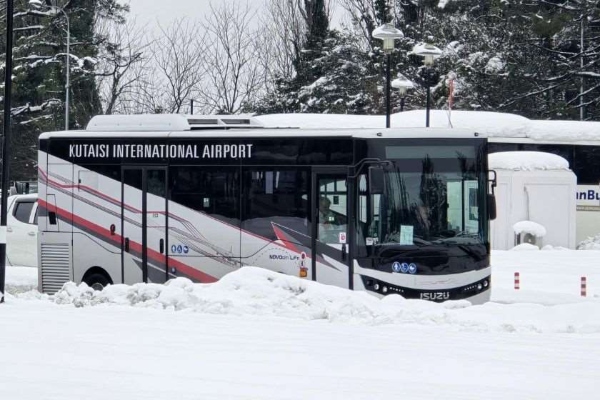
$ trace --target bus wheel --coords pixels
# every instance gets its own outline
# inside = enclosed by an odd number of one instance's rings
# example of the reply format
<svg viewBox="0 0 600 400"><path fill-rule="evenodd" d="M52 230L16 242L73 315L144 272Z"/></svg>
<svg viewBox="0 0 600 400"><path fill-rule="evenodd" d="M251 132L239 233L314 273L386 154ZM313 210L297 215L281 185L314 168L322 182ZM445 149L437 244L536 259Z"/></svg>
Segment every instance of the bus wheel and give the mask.
<svg viewBox="0 0 600 400"><path fill-rule="evenodd" d="M101 273L93 273L88 276L86 276L83 280L88 286L95 290L101 291L106 286L111 283L110 279L105 275Z"/></svg>

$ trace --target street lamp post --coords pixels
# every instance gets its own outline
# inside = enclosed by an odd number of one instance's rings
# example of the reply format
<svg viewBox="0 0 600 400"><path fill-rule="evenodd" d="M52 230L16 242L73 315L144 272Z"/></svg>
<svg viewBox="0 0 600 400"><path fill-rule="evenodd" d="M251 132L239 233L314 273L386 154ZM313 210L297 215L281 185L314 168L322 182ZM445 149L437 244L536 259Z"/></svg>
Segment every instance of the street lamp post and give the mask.
<svg viewBox="0 0 600 400"><path fill-rule="evenodd" d="M402 31L394 27L392 24L387 23L375 29L372 33L373 38L379 39L383 41L383 48L384 52L387 56L386 65L386 128L390 128L391 100L390 82L391 80L391 53L394 48L394 41L404 37Z"/></svg>
<svg viewBox="0 0 600 400"><path fill-rule="evenodd" d="M4 130L2 138L2 176L0 186L0 303L4 302L5 294L6 253L7 239L7 203L9 180L9 156L11 125L11 106L12 84L12 64L13 30L13 0L6 0L6 50L5 73L4 106Z"/></svg>
<svg viewBox="0 0 600 400"><path fill-rule="evenodd" d="M420 43L420 44L415 45L412 52L417 55L421 56L424 58L423 62L427 72L425 78L425 82L427 90L426 107L426 127L429 127L430 123L430 101L431 93L430 95L431 78L433 74L432 67L434 63L436 58L440 56L443 52L440 49L433 45Z"/></svg>
<svg viewBox="0 0 600 400"><path fill-rule="evenodd" d="M46 0L45 6L54 11L55 12L61 12L65 17L67 25L66 34L67 34L66 59L66 64L65 105L65 130L69 130L69 126L70 88L70 22L69 18L67 14L64 9L50 3L50 0ZM41 0L30 0L29 5L35 8L40 8L44 6Z"/></svg>
<svg viewBox="0 0 600 400"><path fill-rule="evenodd" d="M414 83L401 74L398 74L398 78L393 80L391 84L393 87L399 89L400 97L401 100L400 105L400 112L403 112L404 108L405 98L408 90L414 87Z"/></svg>

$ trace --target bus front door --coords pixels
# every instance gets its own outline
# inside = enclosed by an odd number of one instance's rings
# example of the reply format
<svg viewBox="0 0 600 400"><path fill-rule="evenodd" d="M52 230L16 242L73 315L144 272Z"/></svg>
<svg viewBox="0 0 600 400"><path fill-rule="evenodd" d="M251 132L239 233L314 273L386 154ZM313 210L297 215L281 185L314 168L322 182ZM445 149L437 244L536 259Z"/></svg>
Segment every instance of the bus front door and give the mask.
<svg viewBox="0 0 600 400"><path fill-rule="evenodd" d="M349 287L349 268L348 213L348 201L347 176L346 172L332 173L325 173L313 172L313 195L313 221L317 222L313 224L312 239L313 246L312 263L312 273L313 279L321 283L335 285L345 288Z"/></svg>
<svg viewBox="0 0 600 400"><path fill-rule="evenodd" d="M122 269L123 283L130 284L141 282L164 283L167 279L168 269L166 253L167 245L167 188L166 169L158 167L124 167L122 173Z"/></svg>

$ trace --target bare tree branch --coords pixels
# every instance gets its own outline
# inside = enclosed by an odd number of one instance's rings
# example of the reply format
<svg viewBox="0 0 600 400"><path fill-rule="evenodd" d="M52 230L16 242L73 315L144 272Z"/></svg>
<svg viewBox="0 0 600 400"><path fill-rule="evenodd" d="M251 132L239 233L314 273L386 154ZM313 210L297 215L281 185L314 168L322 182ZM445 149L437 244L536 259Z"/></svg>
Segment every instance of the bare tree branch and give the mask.
<svg viewBox="0 0 600 400"><path fill-rule="evenodd" d="M100 34L106 39L100 49L99 64L96 71L104 113L109 114L122 112L123 103L128 102L134 94L137 83L146 69L139 66L145 67L149 61L148 51L151 44L148 39L144 28L136 27L135 20L122 24L107 20L101 28Z"/></svg>
<svg viewBox="0 0 600 400"><path fill-rule="evenodd" d="M203 76L204 80L198 90L198 98L206 111L230 114L239 113L245 103L253 101L264 92L265 84L265 71L259 60L259 48L260 36L257 32L256 21L256 11L247 4L245 6L234 3L222 3L216 8L211 5L212 12L203 24L207 37L204 50Z"/></svg>

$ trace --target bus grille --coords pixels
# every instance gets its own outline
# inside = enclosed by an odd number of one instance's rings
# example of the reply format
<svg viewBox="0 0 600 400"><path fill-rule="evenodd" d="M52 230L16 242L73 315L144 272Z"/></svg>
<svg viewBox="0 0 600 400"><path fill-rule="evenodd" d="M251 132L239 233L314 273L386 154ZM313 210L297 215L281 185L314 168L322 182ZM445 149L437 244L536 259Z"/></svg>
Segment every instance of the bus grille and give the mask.
<svg viewBox="0 0 600 400"><path fill-rule="evenodd" d="M70 280L70 248L69 244L41 244L41 275L42 283L41 288L43 293L53 294L62 288L63 284Z"/></svg>

